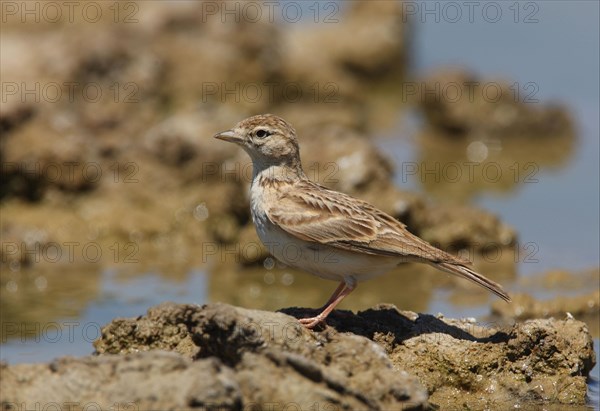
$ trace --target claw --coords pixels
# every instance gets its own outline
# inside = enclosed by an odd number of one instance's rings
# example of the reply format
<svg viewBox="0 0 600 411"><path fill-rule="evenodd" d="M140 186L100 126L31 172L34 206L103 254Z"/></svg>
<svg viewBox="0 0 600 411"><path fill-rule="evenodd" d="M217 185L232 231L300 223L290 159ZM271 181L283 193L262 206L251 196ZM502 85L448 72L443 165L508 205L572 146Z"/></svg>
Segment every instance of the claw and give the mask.
<svg viewBox="0 0 600 411"><path fill-rule="evenodd" d="M324 318L322 318L321 315L309 318L303 318L298 320L303 326L309 329L311 329L321 323L324 323Z"/></svg>

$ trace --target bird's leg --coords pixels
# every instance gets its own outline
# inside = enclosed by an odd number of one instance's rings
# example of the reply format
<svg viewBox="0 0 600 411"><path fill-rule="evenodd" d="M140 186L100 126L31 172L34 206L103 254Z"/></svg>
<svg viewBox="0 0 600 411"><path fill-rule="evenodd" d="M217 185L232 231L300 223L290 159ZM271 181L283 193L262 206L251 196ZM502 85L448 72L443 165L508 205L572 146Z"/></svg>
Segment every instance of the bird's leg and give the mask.
<svg viewBox="0 0 600 411"><path fill-rule="evenodd" d="M326 303L317 310L321 312L326 309L339 295L346 286L346 285L345 281L342 281L338 286Z"/></svg>
<svg viewBox="0 0 600 411"><path fill-rule="evenodd" d="M318 324L324 321L334 308L348 295L356 288L356 282L353 278L351 281L346 281L339 286L330 300L331 300L323 311L315 317L299 319L299 322L307 328L314 328ZM337 296L334 295L337 293Z"/></svg>

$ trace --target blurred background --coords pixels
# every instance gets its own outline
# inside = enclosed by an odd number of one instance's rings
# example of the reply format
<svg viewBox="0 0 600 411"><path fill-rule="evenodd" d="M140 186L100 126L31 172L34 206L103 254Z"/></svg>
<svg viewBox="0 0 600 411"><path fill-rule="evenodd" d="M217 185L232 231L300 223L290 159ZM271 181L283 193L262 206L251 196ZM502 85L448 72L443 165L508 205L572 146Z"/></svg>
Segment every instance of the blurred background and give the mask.
<svg viewBox="0 0 600 411"><path fill-rule="evenodd" d="M274 310L290 306L320 307L337 285L286 267L272 259L256 237L247 206L252 163L240 149L211 138L249 115L269 112L282 116L298 129L304 168L311 179L366 200L405 222L410 230L443 249L471 258L480 272L505 285L515 300L510 306L468 283L424 267L409 264L361 286L340 308L361 310L386 301L404 309L456 317L474 317L481 323L507 324L532 317L564 317L567 312L589 324L598 350L599 264L599 35L597 2L416 2L355 0L319 2L154 1L150 2L3 2L0 44L2 97L0 117L1 305L1 359L10 363L46 361L59 355L89 354L102 326L114 318L142 315L151 306L166 301L197 303L220 301L252 308ZM590 391L591 401L597 401L597 379Z"/></svg>

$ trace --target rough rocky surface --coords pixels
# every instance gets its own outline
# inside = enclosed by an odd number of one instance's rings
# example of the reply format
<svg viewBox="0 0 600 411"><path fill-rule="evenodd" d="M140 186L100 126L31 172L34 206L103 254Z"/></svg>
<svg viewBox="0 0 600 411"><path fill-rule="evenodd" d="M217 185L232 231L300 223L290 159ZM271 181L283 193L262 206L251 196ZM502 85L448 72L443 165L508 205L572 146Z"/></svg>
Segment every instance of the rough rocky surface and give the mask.
<svg viewBox="0 0 600 411"><path fill-rule="evenodd" d="M166 409L240 409L241 393L239 385L235 379L233 371L214 358L195 361L177 354L161 351L131 353L127 356L111 356L76 358L62 358L47 364L26 364L14 366L2 365L2 410L20 409L24 406L34 408L37 403L40 408L53 406L57 409L109 409L115 407L135 410Z"/></svg>
<svg viewBox="0 0 600 411"><path fill-rule="evenodd" d="M200 306L166 303L152 308L143 317L115 320L103 328L101 338L94 342L98 357L59 359L49 364L2 366L1 392L3 407L31 402L95 402L105 406L116 403L148 408L263 409L268 406L283 410L289 403L304 410L316 405L321 409L425 409L433 404L445 408L489 409L551 404L584 404L586 389L585 379L595 362L591 338L584 323L573 320L532 320L501 329L467 320L451 320L424 314L398 311L394 306L383 305L355 314L345 311L335 311L326 325L312 332L302 327L293 318L313 314L313 310L290 308L278 313L244 309L219 303Z"/></svg>

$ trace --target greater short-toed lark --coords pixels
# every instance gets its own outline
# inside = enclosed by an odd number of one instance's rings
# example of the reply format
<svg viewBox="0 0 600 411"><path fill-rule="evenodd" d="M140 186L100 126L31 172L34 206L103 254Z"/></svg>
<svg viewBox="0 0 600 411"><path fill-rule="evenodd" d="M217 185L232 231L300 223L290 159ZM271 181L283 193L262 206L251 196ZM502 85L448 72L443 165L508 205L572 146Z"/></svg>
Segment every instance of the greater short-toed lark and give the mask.
<svg viewBox="0 0 600 411"><path fill-rule="evenodd" d="M277 259L290 266L304 270L323 278L341 282L318 316L299 320L306 327L311 328L323 321L339 302L355 289L358 283L384 273L401 263L410 261L430 264L439 269L472 281L494 293L506 301L511 300L501 286L469 268L470 263L442 251L409 232L402 223L368 203L345 194L328 189L309 180L302 169L295 129L283 119L274 115L266 114L251 117L240 122L233 129L216 134L215 138L234 143L242 147L251 157L253 164L253 176L251 186L251 213L259 238Z"/></svg>

